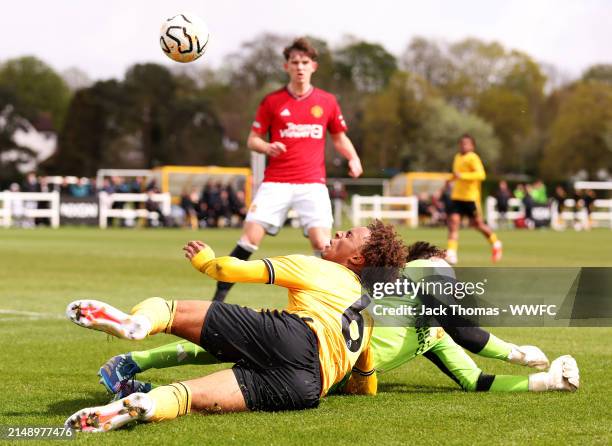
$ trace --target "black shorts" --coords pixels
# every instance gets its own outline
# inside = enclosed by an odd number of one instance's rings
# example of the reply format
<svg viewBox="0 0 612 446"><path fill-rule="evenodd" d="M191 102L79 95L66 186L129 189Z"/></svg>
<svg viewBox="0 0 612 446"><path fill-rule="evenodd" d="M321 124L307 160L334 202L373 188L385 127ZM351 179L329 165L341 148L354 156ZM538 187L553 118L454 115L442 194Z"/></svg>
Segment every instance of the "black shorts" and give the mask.
<svg viewBox="0 0 612 446"><path fill-rule="evenodd" d="M249 410L275 411L304 409L318 406L322 388L317 337L310 327L298 316L284 311L268 310L256 311L246 307L220 302L212 302L203 325L200 341L200 345L222 362L235 362L233 370Z"/></svg>
<svg viewBox="0 0 612 446"><path fill-rule="evenodd" d="M449 214L459 214L462 216L466 216L470 218L475 218L478 214L477 206L475 201L451 200L450 209Z"/></svg>

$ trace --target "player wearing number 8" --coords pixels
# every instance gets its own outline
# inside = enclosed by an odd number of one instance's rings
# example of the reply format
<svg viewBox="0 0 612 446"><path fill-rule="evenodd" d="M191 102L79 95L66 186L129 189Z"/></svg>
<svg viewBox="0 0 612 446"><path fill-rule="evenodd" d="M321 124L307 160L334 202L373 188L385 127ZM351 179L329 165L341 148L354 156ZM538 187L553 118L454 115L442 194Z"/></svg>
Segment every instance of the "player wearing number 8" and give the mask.
<svg viewBox="0 0 612 446"><path fill-rule="evenodd" d="M172 418L190 411L292 410L316 407L320 397L326 395L331 386L340 381L356 366L361 370L373 370L369 341L372 328L363 312L370 299L362 293L363 280L386 280L390 278L364 277L364 271L398 271L404 265L407 249L392 227L377 221L366 227L361 227L338 233L322 253L322 258L292 255L245 262L230 256L215 258L211 248L199 242L189 242L184 249L193 266L213 279L231 282L268 283L287 288L289 303L285 311L255 310L221 302L195 301L166 301L160 298L151 298L136 306L129 315L98 301L76 301L68 305L67 316L77 324L129 339L141 339L160 332L171 333L201 346L222 362L233 362L235 367L201 378L156 388L147 394L137 393L106 406L84 409L72 415L67 421L67 425L78 430L90 431L114 429L134 420L155 421Z"/></svg>

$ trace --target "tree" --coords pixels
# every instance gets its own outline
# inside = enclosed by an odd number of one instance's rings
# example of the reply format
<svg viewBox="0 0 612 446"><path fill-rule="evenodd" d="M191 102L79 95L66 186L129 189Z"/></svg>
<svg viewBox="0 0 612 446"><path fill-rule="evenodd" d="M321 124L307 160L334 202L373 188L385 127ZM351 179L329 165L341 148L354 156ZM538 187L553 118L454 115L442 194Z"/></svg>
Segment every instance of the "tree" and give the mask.
<svg viewBox="0 0 612 446"><path fill-rule="evenodd" d="M582 80L587 81L594 81L606 83L609 85L612 85L612 64L597 64L599 65L594 65L588 68L582 76Z"/></svg>
<svg viewBox="0 0 612 446"><path fill-rule="evenodd" d="M383 47L378 44L362 41L352 41L333 53L335 71L341 81L348 81L355 85L357 92L366 93L371 93L379 91L387 85L391 77L397 69L397 62L394 56Z"/></svg>
<svg viewBox="0 0 612 446"><path fill-rule="evenodd" d="M494 171L496 162L499 158L501 145L491 125L478 116L460 111L445 102L440 98L433 98L428 101L425 117L413 143L410 158L410 170L449 171L451 167L454 155L457 151L458 140L462 134L467 133L474 137L477 144L477 150L489 172Z"/></svg>
<svg viewBox="0 0 612 446"><path fill-rule="evenodd" d="M31 161L35 155L31 150L16 143L13 137L16 131L25 127L24 119L16 112L16 108L12 104L17 102L13 91L9 90L4 87L0 86L0 190L9 185L8 184L19 180L21 176L19 169L19 165Z"/></svg>
<svg viewBox="0 0 612 446"><path fill-rule="evenodd" d="M503 147L504 153L508 155L502 159L501 170L505 172L524 171L524 155L521 144L527 137L532 128L532 119L528 99L522 95L506 88L494 87L482 93L477 100L476 113L492 125Z"/></svg>
<svg viewBox="0 0 612 446"><path fill-rule="evenodd" d="M411 159L414 152L412 144L416 138L421 125L426 118L427 109L426 102L434 93L430 85L418 76L403 72L397 72L391 79L387 87L379 94L373 95L366 100L364 106L362 129L364 136L361 155L366 169L376 171L387 168L402 168L405 161Z"/></svg>
<svg viewBox="0 0 612 446"><path fill-rule="evenodd" d="M285 36L269 33L264 33L251 40L242 44L239 51L227 57L223 69L229 76L229 83L233 86L238 88L244 92L259 90L270 84L279 85L286 81L286 75L283 69L284 59L282 52L283 48L287 46L291 39Z"/></svg>
<svg viewBox="0 0 612 446"><path fill-rule="evenodd" d="M13 91L14 95L16 112L23 117L32 121L42 112L50 113L55 127L59 129L63 121L71 95L70 91L63 79L50 67L42 61L32 56L28 56L9 60L0 67L0 86Z"/></svg>
<svg viewBox="0 0 612 446"><path fill-rule="evenodd" d="M42 166L52 173L94 176L98 168L107 167L124 167L114 163L115 157L107 152L111 142L125 133L124 122L124 117L127 107L125 91L121 83L115 80L98 82L92 86L77 91L70 104L63 128L59 134L57 152Z"/></svg>
<svg viewBox="0 0 612 446"><path fill-rule="evenodd" d="M609 171L612 164L612 86L599 82L580 82L573 87L571 91L561 104L559 112L552 126L549 143L546 145L540 167L543 174L546 178L555 179L564 178L582 170L586 171L589 177L594 179L600 169L605 168Z"/></svg>

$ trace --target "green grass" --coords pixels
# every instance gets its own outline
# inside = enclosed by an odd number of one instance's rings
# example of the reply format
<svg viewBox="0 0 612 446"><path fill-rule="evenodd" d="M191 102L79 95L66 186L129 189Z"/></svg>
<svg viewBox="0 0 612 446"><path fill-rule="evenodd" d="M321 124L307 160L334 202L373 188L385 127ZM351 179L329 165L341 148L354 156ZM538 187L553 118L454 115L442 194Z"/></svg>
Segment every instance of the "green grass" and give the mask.
<svg viewBox="0 0 612 446"><path fill-rule="evenodd" d="M182 256L181 247L186 240L200 237L220 254L228 253L240 233L235 230L209 230L196 233L174 230L100 230L67 228L58 230L0 230L0 326L1 351L0 372L0 425L25 425L58 426L77 409L106 402L107 397L97 380L97 368L110 356L133 349L159 345L173 339L165 334L137 344L109 338L104 334L79 328L61 317L66 304L77 297L100 298L126 309L140 300L155 295L174 298L211 298L215 283L194 271ZM582 388L576 394L466 394L422 357L379 378L380 390L378 397L328 397L316 410L280 413L251 413L209 416L193 415L166 423L143 425L104 435L79 435L77 442L87 444L238 444L458 444L553 444L612 443L612 328L498 328L494 333L516 343L536 343L552 358L569 352L575 356L581 369ZM586 232L514 231L499 234L506 245L503 266L612 266L612 230ZM287 299L283 289L258 285L238 285L229 299L233 302L255 306L283 306ZM307 241L295 230L283 230L278 237L266 239L257 257L309 251ZM462 231L460 250L461 265L489 265L487 243L475 232ZM189 366L180 368L148 371L147 376L158 383L200 376L216 369ZM489 373L529 373L526 369L478 357L477 362ZM442 230L404 231L407 240L425 239L443 245L446 233ZM30 318L4 310L44 313Z"/></svg>

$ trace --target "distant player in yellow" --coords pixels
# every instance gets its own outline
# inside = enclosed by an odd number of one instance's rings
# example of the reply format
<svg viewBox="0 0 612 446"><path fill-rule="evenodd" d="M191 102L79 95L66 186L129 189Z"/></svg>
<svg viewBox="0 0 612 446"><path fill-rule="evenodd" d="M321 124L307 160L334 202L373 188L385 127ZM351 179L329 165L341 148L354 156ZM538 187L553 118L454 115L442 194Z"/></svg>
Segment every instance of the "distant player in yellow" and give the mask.
<svg viewBox="0 0 612 446"><path fill-rule="evenodd" d="M84 327L103 331L121 338L138 340L159 333L170 333L201 346L220 361L234 363L233 368L199 378L155 388L149 393L138 392L107 405L83 409L75 413L66 421L66 425L79 431L102 432L118 428L132 421L162 421L195 411L220 413L253 410L273 411L315 408L332 386L342 380L355 366L362 370L373 370L373 360L369 344L372 328L368 313L362 313L370 301L363 284L390 278L370 276L374 271L399 272L407 257L407 249L392 227L377 221L368 226L338 232L322 252L322 258L294 255L245 262L230 256L216 258L211 248L198 241L189 242L184 248L186 256L197 270L218 281L272 284L287 288L289 302L286 310L256 310L222 302L171 300L154 297L141 302L128 314L100 301L80 300L68 304L67 315L73 322Z"/></svg>
<svg viewBox="0 0 612 446"><path fill-rule="evenodd" d="M461 219L464 215L469 218L470 225L482 233L490 243L492 250L492 262L498 262L502 256L502 244L493 231L484 223L481 212L481 183L486 177L485 169L479 156L475 153L476 143L473 137L468 134L463 134L459 141L460 152L455 155L453 163L453 176L451 180L453 184L450 209L448 213L448 238L447 261L451 264L456 264L458 260L458 236Z"/></svg>

